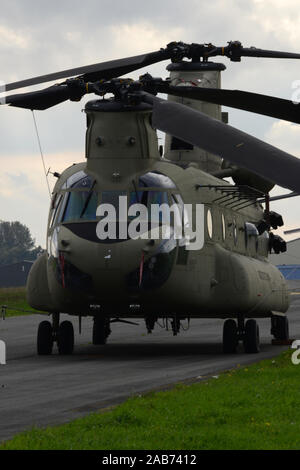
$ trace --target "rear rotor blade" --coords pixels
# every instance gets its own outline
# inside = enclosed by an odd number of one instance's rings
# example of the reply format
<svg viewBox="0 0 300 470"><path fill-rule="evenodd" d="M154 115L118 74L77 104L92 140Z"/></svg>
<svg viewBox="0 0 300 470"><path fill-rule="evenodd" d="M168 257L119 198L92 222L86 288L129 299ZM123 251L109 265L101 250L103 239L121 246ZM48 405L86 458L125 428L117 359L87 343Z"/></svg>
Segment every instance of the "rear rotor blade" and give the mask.
<svg viewBox="0 0 300 470"><path fill-rule="evenodd" d="M35 77L12 83L6 85L6 91L10 91L16 89L26 87L59 79L71 77L78 75L83 75L84 81L93 81L102 79L106 79L106 80L123 75L141 68L172 57L173 55L173 50L166 48L158 51L122 59L99 63L87 66L79 67L49 74Z"/></svg>
<svg viewBox="0 0 300 470"><path fill-rule="evenodd" d="M204 50L204 57L206 58L215 56L219 55L228 57L232 61L239 62L241 59L241 57L250 57L273 58L296 59L300 59L300 53L294 53L278 51L259 49L255 47L245 48L242 45L240 41L229 41L227 46L223 47L216 47L211 44L207 45Z"/></svg>
<svg viewBox="0 0 300 470"><path fill-rule="evenodd" d="M300 108L298 104L295 104L291 101L270 96L237 90L231 90L207 88L192 86L172 86L166 83L156 85L157 91L159 92L182 97L223 105L272 117L297 123L300 123Z"/></svg>
<svg viewBox="0 0 300 470"><path fill-rule="evenodd" d="M299 229L295 229L284 231L284 234L287 235L288 235L300 232L300 227Z"/></svg>
<svg viewBox="0 0 300 470"><path fill-rule="evenodd" d="M144 100L153 105L153 115L152 120L153 126L169 134L199 147L211 153L218 155L235 164L268 179L281 186L289 188L293 191L300 192L300 160L295 157L252 136L181 104L166 101L145 93Z"/></svg>

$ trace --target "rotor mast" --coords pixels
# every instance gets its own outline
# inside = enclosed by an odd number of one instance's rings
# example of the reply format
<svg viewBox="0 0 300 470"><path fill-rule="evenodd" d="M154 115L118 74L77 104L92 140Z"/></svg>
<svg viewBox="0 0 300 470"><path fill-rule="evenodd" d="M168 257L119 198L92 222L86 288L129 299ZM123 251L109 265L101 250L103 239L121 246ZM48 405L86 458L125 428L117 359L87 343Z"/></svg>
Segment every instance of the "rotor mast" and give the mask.
<svg viewBox="0 0 300 470"><path fill-rule="evenodd" d="M130 106L114 100L93 100L86 104L85 110L87 117L86 146L87 169L93 172L98 172L101 167L101 175L109 180L112 176L120 178L145 170L153 165L160 157L158 149L158 144L156 132L151 125L151 114L152 110L151 106L145 103Z"/></svg>
<svg viewBox="0 0 300 470"><path fill-rule="evenodd" d="M170 73L170 81L172 86L180 87L189 86L201 87L219 89L221 88L221 72L226 69L225 64L203 61L198 60L189 62L185 61L169 64L167 69ZM209 173L213 173L221 169L222 159L218 156L166 134L165 149L165 157L175 163L184 165L195 164L202 170ZM220 105L192 99L168 95L168 100L188 106L209 116L220 121L227 122L226 115L222 113Z"/></svg>

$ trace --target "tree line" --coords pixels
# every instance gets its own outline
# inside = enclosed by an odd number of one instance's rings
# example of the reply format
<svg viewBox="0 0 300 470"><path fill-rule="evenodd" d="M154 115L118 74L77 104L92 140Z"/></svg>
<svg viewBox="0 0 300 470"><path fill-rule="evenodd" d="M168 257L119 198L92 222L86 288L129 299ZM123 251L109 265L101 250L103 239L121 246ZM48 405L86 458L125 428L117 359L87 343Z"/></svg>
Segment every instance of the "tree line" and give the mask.
<svg viewBox="0 0 300 470"><path fill-rule="evenodd" d="M36 246L35 241L32 237L29 228L17 221L15 222L0 221L0 266L19 262L25 260L33 261L45 250L40 246Z"/></svg>

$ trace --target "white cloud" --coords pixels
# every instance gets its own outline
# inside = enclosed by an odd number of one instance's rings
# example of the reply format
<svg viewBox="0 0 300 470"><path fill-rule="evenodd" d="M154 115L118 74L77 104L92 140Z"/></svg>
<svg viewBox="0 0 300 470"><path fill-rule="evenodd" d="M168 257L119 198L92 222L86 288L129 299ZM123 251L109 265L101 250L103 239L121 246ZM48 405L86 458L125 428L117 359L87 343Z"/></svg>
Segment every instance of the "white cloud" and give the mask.
<svg viewBox="0 0 300 470"><path fill-rule="evenodd" d="M295 156L300 157L300 126L286 121L278 121L273 123L270 129L266 132L265 136L265 140L269 143Z"/></svg>
<svg viewBox="0 0 300 470"><path fill-rule="evenodd" d="M230 40L238 39L247 46L300 52L299 3L295 0L217 0L208 3L203 0L191 0L188 4L177 0L154 0L148 3L131 0L127 2L115 0L113 9L110 0L87 0L84 4L78 0L63 0L59 5L31 0L11 0L1 6L0 46L1 78L8 82L71 67L134 55L158 49L173 40L182 40L186 42L211 42L219 46L224 45ZM0 159L1 163L0 180L0 217L9 220L20 220L31 228L34 236L41 240L44 236L49 200L30 112L3 107L0 111ZM47 167L51 166L53 171L61 171L70 163L84 160L84 145L85 117L79 112L87 98L80 103L66 103L38 114L37 120ZM289 98L292 92L291 83L300 78L298 61L244 58L241 63L232 63L226 58L214 59L227 65L227 70L223 75L223 88L237 88ZM300 155L300 133L297 125L231 110L229 123L296 155ZM299 198L274 204L274 209L285 214L288 226L299 225ZM141 71L148 71L155 76L167 76L164 62ZM141 75L139 71L129 75L135 77ZM15 182L10 175L15 175Z"/></svg>
<svg viewBox="0 0 300 470"><path fill-rule="evenodd" d="M0 220L9 220L7 221L19 220L30 228L34 237L39 244L45 245L44 241L45 237L47 220L50 201L42 163L39 154L35 155L23 155L12 155L5 157L1 156L0 189ZM83 162L83 157L81 152L66 152L46 155L46 162L47 168L51 165L52 171L61 172L74 163ZM50 174L48 177L51 189L52 190L57 180Z"/></svg>
<svg viewBox="0 0 300 470"><path fill-rule="evenodd" d="M144 53L151 50L156 50L175 40L179 40L184 34L184 29L182 26L174 27L170 27L163 31L159 28L155 27L153 23L144 21L136 24L126 24L128 23L112 25L109 29L113 42L114 49L119 51L119 54L132 54L133 49L135 54Z"/></svg>
<svg viewBox="0 0 300 470"><path fill-rule="evenodd" d="M300 13L298 0L285 0L284 3L280 0L252 0L255 9L249 17L258 24L266 33L270 34L278 41L288 41L293 49L299 45L300 36L299 23Z"/></svg>
<svg viewBox="0 0 300 470"><path fill-rule="evenodd" d="M0 25L0 39L1 49L9 49L13 50L15 48L22 49L26 49L31 45L31 40L28 34L23 31L17 31L13 29Z"/></svg>

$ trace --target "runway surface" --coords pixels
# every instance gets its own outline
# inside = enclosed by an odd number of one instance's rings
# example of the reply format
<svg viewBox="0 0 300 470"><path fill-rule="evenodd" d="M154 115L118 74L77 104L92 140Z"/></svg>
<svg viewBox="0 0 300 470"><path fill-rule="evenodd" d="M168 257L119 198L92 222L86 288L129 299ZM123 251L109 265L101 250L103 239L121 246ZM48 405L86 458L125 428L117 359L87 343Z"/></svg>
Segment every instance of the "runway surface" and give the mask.
<svg viewBox="0 0 300 470"><path fill-rule="evenodd" d="M38 315L15 317L0 320L0 338L7 343L7 364L0 367L0 440L6 440L16 433L32 427L64 423L100 408L118 403L130 396L192 378L216 374L222 370L231 368L277 355L289 346L271 346L270 319L259 320L261 339L261 354L246 355L241 347L236 355L222 355L222 320L193 320L189 330L173 337L171 331L166 331L157 327L151 335L147 335L143 321L138 321L139 327L117 323L112 325L112 333L106 346L95 346L91 345L92 329L92 319L83 319L82 336L78 335L78 321L68 316L61 316L73 320L76 334L74 355L70 356L58 356L56 345L52 356L36 356L36 335L38 323L46 317ZM289 312L291 338L300 339L300 295L296 294L292 296L292 305Z"/></svg>

